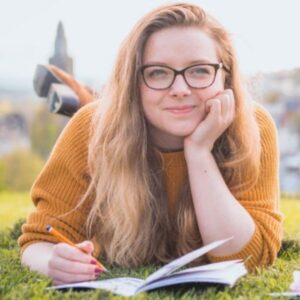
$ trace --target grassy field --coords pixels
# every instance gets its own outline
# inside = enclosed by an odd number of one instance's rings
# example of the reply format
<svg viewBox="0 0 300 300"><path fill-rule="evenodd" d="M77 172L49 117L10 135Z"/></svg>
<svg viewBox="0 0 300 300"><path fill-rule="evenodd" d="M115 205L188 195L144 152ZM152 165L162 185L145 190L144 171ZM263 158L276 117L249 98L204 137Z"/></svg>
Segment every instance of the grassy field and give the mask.
<svg viewBox="0 0 300 300"><path fill-rule="evenodd" d="M30 199L29 193L17 193L1 192L0 195L0 230L10 227L18 220L21 218L25 218L28 213L34 209L33 205Z"/></svg>
<svg viewBox="0 0 300 300"><path fill-rule="evenodd" d="M50 280L34 272L30 272L19 263L19 250L16 243L16 239L20 234L20 227L23 221L17 222L20 218L24 218L33 208L30 202L28 194L22 193L0 193L0 299L125 299L100 290L84 292L74 292L70 291L65 293L44 289L51 284ZM226 299L271 299L268 294L277 291L287 291L292 280L292 274L293 270L300 270L300 199L282 199L281 204L281 208L285 216L284 229L284 242L277 261L274 266L262 270L258 270L258 274L250 274L242 278L235 287L231 289L227 288L210 287L205 289L193 288L182 290L162 290L154 292L139 294L135 299ZM155 270L155 267L143 268L132 270L126 270L109 266L113 274L118 277L125 276L130 276L143 278Z"/></svg>
<svg viewBox="0 0 300 300"><path fill-rule="evenodd" d="M0 192L0 230L7 228L12 227L15 222L21 218L26 218L27 214L34 209L34 207L31 201L29 193L18 193ZM285 234L286 238L300 238L300 199L281 199L281 209L285 216L284 226Z"/></svg>

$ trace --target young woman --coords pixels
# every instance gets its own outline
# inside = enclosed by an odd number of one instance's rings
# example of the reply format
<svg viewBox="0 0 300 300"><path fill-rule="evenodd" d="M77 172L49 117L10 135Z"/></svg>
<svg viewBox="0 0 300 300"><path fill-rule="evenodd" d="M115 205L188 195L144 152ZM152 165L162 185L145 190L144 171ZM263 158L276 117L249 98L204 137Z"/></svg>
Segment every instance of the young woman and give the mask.
<svg viewBox="0 0 300 300"><path fill-rule="evenodd" d="M245 258L248 270L273 263L281 244L282 218L278 208L279 195L278 172L278 152L275 126L269 114L259 106L248 101L241 81L236 58L229 35L219 23L197 6L189 4L174 4L161 7L149 13L138 22L122 45L111 76L99 101L87 105L75 114L58 140L48 161L32 188L32 196L36 209L28 218L19 241L22 251L22 262L30 267L53 278L55 284L95 279L99 272L91 255L101 255L110 263L131 267L154 262L166 262L196 248L216 240L235 237L210 253L206 258L211 261ZM86 253L64 243L58 243L45 229L49 223L81 247Z"/></svg>

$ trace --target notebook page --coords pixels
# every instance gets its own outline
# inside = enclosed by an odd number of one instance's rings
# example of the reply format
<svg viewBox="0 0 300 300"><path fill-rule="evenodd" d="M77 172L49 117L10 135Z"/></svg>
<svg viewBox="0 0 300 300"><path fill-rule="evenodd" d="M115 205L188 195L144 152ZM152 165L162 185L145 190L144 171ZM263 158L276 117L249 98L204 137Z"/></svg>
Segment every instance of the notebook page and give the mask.
<svg viewBox="0 0 300 300"><path fill-rule="evenodd" d="M236 281L241 277L248 273L243 263L235 263L237 264L228 265L227 267L220 270L203 271L190 273L180 274L171 274L165 278L158 279L157 281L150 282L150 283L139 288L138 287L138 292L141 292L167 286L182 284L187 283L209 283L222 284L226 285L233 286Z"/></svg>
<svg viewBox="0 0 300 300"><path fill-rule="evenodd" d="M144 280L138 279L136 278L125 277L121 278L118 278L110 279L95 281L91 281L75 283L70 284L60 285L51 288L60 289L81 288L102 289L107 290L120 295L125 296L132 296L136 294L136 289L144 283Z"/></svg>
<svg viewBox="0 0 300 300"><path fill-rule="evenodd" d="M171 262L150 275L145 281L145 285L146 284L152 281L169 274L173 272L183 266L189 263L199 257L218 247L219 246L232 239L234 237L230 237L230 238L222 240L216 241L200 248L186 254L176 259Z"/></svg>

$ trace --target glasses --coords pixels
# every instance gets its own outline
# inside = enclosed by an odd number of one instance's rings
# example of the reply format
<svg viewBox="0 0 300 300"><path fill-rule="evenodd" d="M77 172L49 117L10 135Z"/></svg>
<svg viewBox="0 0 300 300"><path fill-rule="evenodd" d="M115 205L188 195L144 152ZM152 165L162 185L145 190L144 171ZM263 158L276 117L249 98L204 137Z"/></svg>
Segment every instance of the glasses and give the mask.
<svg viewBox="0 0 300 300"><path fill-rule="evenodd" d="M177 70L170 67L157 65L145 65L141 67L141 71L143 79L146 85L150 88L156 90L162 90L170 88L173 84L177 75L182 75L187 85L192 88L201 89L207 88L213 84L215 80L218 69L224 68L225 69L222 63L216 64L199 64L190 66L181 70Z"/></svg>

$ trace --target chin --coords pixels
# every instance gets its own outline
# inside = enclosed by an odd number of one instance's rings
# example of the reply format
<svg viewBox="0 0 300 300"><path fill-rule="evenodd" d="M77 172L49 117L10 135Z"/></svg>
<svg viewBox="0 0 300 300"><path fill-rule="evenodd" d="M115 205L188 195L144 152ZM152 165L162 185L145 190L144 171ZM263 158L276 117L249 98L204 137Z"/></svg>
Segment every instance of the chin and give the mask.
<svg viewBox="0 0 300 300"><path fill-rule="evenodd" d="M191 127L193 128L183 128L176 130L173 129L170 133L175 136L181 137L185 137L191 135L194 131L196 127L196 126Z"/></svg>

